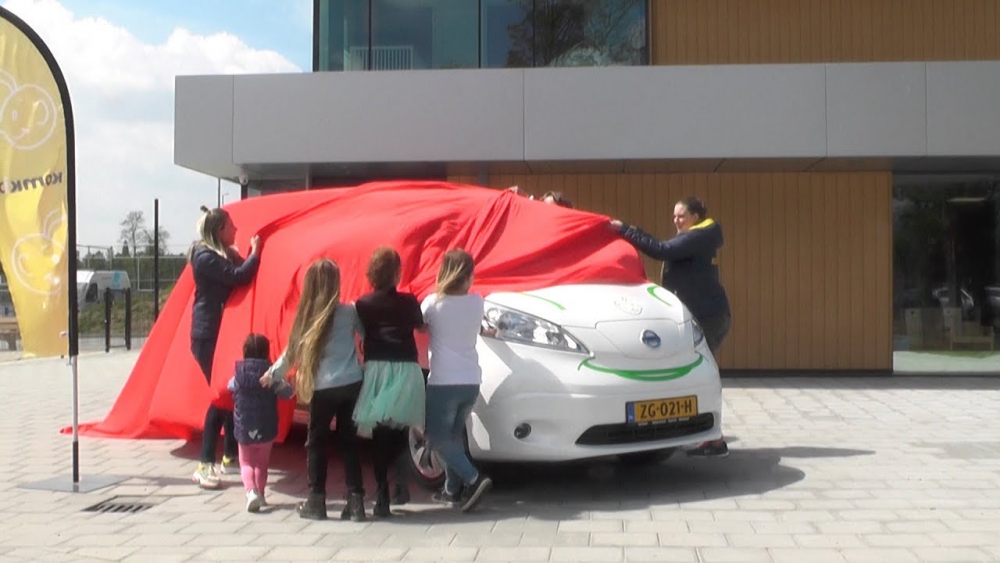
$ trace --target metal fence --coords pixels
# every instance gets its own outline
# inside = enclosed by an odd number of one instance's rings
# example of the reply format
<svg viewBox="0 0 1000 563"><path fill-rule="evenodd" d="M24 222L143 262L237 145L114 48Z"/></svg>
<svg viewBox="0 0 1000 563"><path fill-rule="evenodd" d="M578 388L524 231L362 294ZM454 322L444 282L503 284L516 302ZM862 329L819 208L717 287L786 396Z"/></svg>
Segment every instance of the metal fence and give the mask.
<svg viewBox="0 0 1000 563"><path fill-rule="evenodd" d="M131 324L129 348L138 349L143 345L155 321L154 290L159 285L160 311L187 264L185 255L186 247L168 247L168 254L159 256L158 261L159 280L154 269L155 258L151 255L128 256L123 253L116 253L113 248L79 245L78 250L78 270L121 270L129 274L131 310L127 315L125 295L120 292L111 294L110 308L106 309L103 295L98 303L81 305L78 314L78 321L81 351L97 351L106 349L106 334L110 328L110 345L116 348L126 348L126 317L130 317ZM9 287L4 278L0 275L0 317L17 317ZM0 359L18 358L22 343L17 339L13 350L7 340L0 338ZM110 327L106 327L106 320L110 317Z"/></svg>

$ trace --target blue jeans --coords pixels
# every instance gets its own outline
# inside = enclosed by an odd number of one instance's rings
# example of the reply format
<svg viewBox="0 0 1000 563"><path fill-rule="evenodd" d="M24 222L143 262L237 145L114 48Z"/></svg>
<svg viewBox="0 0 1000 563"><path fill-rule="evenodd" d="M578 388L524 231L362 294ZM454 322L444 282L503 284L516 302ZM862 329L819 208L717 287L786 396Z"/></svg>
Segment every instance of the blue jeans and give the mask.
<svg viewBox="0 0 1000 563"><path fill-rule="evenodd" d="M479 473L467 455L462 435L467 420L479 395L479 385L428 385L426 389L426 437L431 447L440 457L445 466L446 476L444 492L456 495L463 484L472 484L478 479Z"/></svg>

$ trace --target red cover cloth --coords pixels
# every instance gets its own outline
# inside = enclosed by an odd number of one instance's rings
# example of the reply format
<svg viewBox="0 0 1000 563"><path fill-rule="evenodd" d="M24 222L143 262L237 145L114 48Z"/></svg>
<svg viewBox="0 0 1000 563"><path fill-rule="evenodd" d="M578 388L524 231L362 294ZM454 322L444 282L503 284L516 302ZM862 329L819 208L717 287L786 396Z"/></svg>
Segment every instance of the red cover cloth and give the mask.
<svg viewBox="0 0 1000 563"><path fill-rule="evenodd" d="M306 269L314 259L326 256L338 262L342 273L342 301L353 301L371 289L364 274L372 252L379 246L390 245L401 254L403 268L400 289L423 297L434 291L436 275L443 253L457 246L468 250L477 261L474 291L485 295L495 291L525 291L560 284L585 283L637 283L645 281L643 265L635 249L606 227L607 217L530 200L507 191L441 182L377 182L356 187L305 191L248 199L225 206L238 228L237 246L247 250L250 236L259 232L263 240L260 268L253 285L235 290L228 302L221 327L210 389L190 352L190 320L194 286L189 266L181 275L111 411L103 421L80 425L81 435L103 437L188 439L201 430L209 402L228 407L233 402L225 388L248 332L264 333L272 342L272 361L285 348ZM279 441L284 440L291 424L294 400L282 401Z"/></svg>

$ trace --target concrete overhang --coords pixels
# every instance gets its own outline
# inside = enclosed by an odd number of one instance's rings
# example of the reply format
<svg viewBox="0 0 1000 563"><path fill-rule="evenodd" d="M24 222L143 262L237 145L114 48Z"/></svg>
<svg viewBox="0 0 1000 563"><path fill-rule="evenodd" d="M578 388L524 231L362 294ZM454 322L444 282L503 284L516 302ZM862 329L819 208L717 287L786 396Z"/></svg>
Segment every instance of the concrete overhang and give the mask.
<svg viewBox="0 0 1000 563"><path fill-rule="evenodd" d="M254 178L275 179L333 176L422 176L468 174L587 172L784 171L895 170L913 172L1000 171L1000 61L936 62L453 70L315 73L225 76L181 76L176 79L175 118L175 164L211 175L233 179L244 169Z"/></svg>

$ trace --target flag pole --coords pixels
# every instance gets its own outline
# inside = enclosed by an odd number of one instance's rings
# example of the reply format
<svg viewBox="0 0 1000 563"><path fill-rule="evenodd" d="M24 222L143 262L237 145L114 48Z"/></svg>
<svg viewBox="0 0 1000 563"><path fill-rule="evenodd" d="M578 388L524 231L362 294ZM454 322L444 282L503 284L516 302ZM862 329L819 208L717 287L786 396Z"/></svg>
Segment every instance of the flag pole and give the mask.
<svg viewBox="0 0 1000 563"><path fill-rule="evenodd" d="M45 62L58 89L64 115L66 142L66 227L67 237L65 250L67 263L67 279L62 281L67 284L68 298L68 322L66 334L68 338L68 357L72 380L72 481L68 487L58 478L21 486L27 488L73 492L88 492L120 482L123 478L111 476L98 476L81 487L79 443L79 381L78 374L79 339L78 328L77 245L75 146L75 132L72 108L68 87L63 74L53 55L41 37L24 21L4 7L0 5L0 18L10 23L28 39Z"/></svg>

